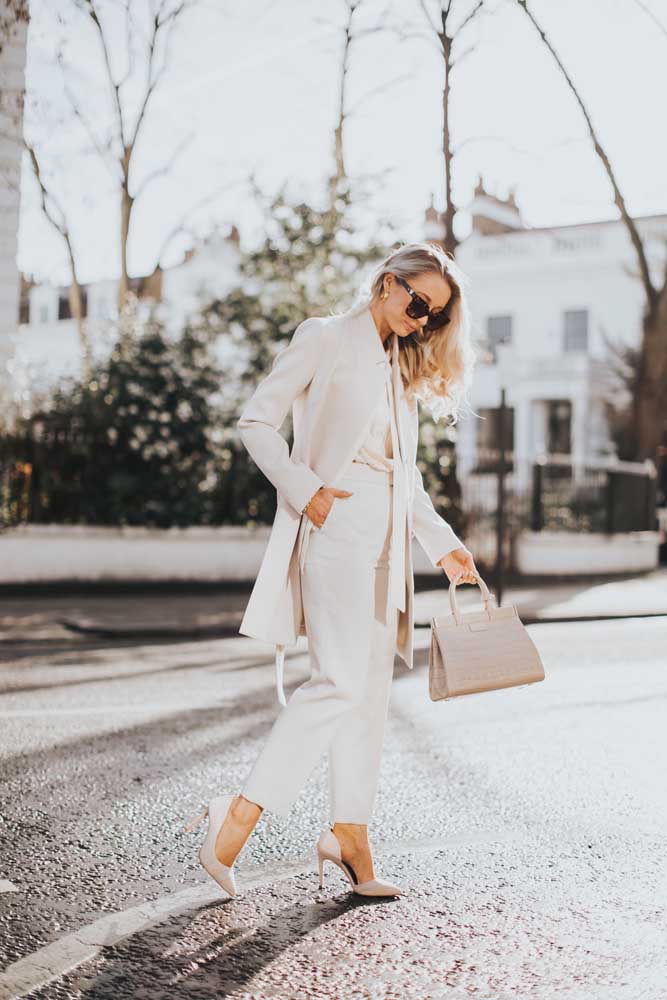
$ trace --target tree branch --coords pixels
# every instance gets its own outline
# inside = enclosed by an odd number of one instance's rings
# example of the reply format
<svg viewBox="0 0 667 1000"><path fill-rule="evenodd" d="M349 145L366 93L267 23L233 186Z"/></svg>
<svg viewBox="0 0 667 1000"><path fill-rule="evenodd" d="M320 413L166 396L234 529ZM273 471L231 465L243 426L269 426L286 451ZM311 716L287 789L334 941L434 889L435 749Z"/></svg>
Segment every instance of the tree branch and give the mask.
<svg viewBox="0 0 667 1000"><path fill-rule="evenodd" d="M153 20L153 29L149 42L149 48L147 66L147 88L130 144L132 148L136 145L141 127L145 119L147 108L151 98L165 73L168 62L169 48L175 25L182 16L184 12L195 5L187 0L183 0L162 18L160 17L166 6L166 0L162 0ZM158 33L165 27L167 28L162 61L158 70L154 74L154 64Z"/></svg>
<svg viewBox="0 0 667 1000"><path fill-rule="evenodd" d="M471 12L467 16L462 22L457 29L457 34L465 28L467 24L471 22L475 17L479 11L484 5L484 0L478 0L478 2Z"/></svg>
<svg viewBox="0 0 667 1000"><path fill-rule="evenodd" d="M187 147L194 137L195 133L191 132L182 139L175 150L171 158L166 164L151 171L143 178L132 197L133 201L137 201L140 197L155 179L161 176L166 176L172 169L177 159Z"/></svg>
<svg viewBox="0 0 667 1000"><path fill-rule="evenodd" d="M635 0L635 2L654 23L667 38L667 27L661 23L653 12L642 0Z"/></svg>
<svg viewBox="0 0 667 1000"><path fill-rule="evenodd" d="M656 290L653 285L648 263L640 235L634 221L628 211L609 158L598 136L587 109L563 63L541 27L527 5L527 0L514 0L525 13L554 59L572 94L575 99L586 122L594 148L605 169L613 190L615 203L625 224L638 258L643 283L650 306L654 309L656 298Z"/></svg>
<svg viewBox="0 0 667 1000"><path fill-rule="evenodd" d="M216 188L211 192L190 206L168 233L161 245L156 258L158 266L159 265L165 252L172 240L182 233L191 232L185 225L185 220L190 217L197 211L211 202L221 194L232 189L236 186L240 184L246 183L246 177L238 180L225 183Z"/></svg>
<svg viewBox="0 0 667 1000"><path fill-rule="evenodd" d="M67 79L67 70L62 51L60 48L55 55L61 70L64 92L74 115L81 125L98 155L108 170L113 180L117 182L120 178L118 175L114 176L114 172L110 162L111 159L118 166L117 161L113 153L110 140L105 144L101 144L94 132L92 127L78 105Z"/></svg>
<svg viewBox="0 0 667 1000"><path fill-rule="evenodd" d="M359 108L377 93L385 93L389 88L407 80L413 79L413 74L407 73L395 78L387 83L382 83L366 92L362 97L357 100L354 105L345 112L345 118L347 119L356 114Z"/></svg>
<svg viewBox="0 0 667 1000"><path fill-rule="evenodd" d="M117 117L120 137L122 146L125 147L125 140L124 121L122 105L120 97L120 85L115 82L111 65L109 50L102 26L94 4L93 0L83 0L84 7L97 30L101 43L108 80L113 94Z"/></svg>
<svg viewBox="0 0 667 1000"><path fill-rule="evenodd" d="M425 18L427 22L433 33L439 36L439 30L436 24L432 21L424 0L419 0L419 3Z"/></svg>

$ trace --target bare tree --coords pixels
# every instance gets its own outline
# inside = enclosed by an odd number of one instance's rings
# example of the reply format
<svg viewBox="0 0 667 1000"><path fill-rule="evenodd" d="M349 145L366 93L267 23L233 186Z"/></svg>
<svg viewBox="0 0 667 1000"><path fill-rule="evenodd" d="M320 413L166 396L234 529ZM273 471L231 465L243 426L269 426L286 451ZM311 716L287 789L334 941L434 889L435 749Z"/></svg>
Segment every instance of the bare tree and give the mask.
<svg viewBox="0 0 667 1000"><path fill-rule="evenodd" d="M88 378L92 364L92 352L86 324L83 314L82 288L78 278L76 260L72 237L67 221L66 213L54 194L48 191L44 181L39 161L34 147L25 141L25 146L40 193L40 204L45 217L62 238L66 246L71 276L69 295L70 312L76 323L79 340L84 376Z"/></svg>
<svg viewBox="0 0 667 1000"><path fill-rule="evenodd" d="M192 130L174 143L171 153L159 164L141 175L140 160L148 139L152 105L171 68L177 33L189 11L197 6L199 0L66 0L70 15L58 14L62 36L56 47L56 60L60 69L69 118L78 123L85 138L86 152L105 168L117 193L119 214L119 270L118 307L121 312L128 298L129 286L128 253L136 207L157 180L169 175L194 138ZM41 192L41 203L47 218L65 240L72 271L74 309L81 307L71 234L72 230L66 199L56 195L53 180L62 168L46 171L47 157L33 144L28 150ZM85 89L75 85L78 68L68 52L72 34L72 17L83 17L89 28L88 36L78 31L77 38L89 38L90 51L100 70L104 88L103 100L96 105ZM173 225L166 240L161 243L157 257L158 264L168 244L177 236L187 232L190 215L238 182L227 180L206 196L198 198ZM113 18L118 29L115 37L110 24Z"/></svg>
<svg viewBox="0 0 667 1000"><path fill-rule="evenodd" d="M474 45L470 45L459 52L467 28L482 13L487 13L488 0L475 0L474 6L461 20L457 20L460 4L455 4L453 0L438 0L437 12L432 16L425 0L418 0L428 26L414 31L406 31L404 37L420 37L436 48L443 61L443 79L441 99L442 111L442 135L441 142L443 161L445 207L441 215L444 231L441 242L444 249L455 256L459 241L455 235L453 226L456 209L452 197L452 168L455 152L452 142L450 119L451 87L452 75L464 59L474 51Z"/></svg>
<svg viewBox="0 0 667 1000"><path fill-rule="evenodd" d="M635 221L629 213L609 156L593 123L587 108L576 86L558 54L527 4L527 0L514 0L526 15L550 53L583 115L595 151L602 164L611 185L615 202L632 244L638 265L638 276L645 294L641 347L637 362L638 369L635 382L632 409L636 456L639 459L651 458L655 461L660 451L667 443L667 253L664 271L656 281L652 276L647 251Z"/></svg>
<svg viewBox="0 0 667 1000"><path fill-rule="evenodd" d="M58 122L44 117L43 94L33 94L33 137L23 139L39 190L40 205L45 217L65 243L71 276L70 308L77 325L84 369L90 368L91 346L84 316L82 285L79 278L78 253L73 234L75 202L63 192L61 182L68 174L62 162L55 162L49 138L55 133L67 134L67 126L73 121L77 123L84 141L82 153L105 170L117 195L120 238L118 308L121 316L129 294L128 252L137 205L158 178L166 177L193 140L192 131L175 143L169 156L141 176L139 164L148 138L152 104L172 65L176 31L188 13L200 0L63 0L65 6L55 12L62 32L55 44L55 58L63 86L65 110ZM159 246L156 257L158 265L168 247L178 236L189 235L192 215L240 182L227 180L212 191L197 198L173 224ZM92 57L87 63L98 66L103 86L101 99L93 86L81 87L79 67L68 45L73 37L84 41ZM77 203L94 201L97 193L86 187L77 191ZM75 23L77 18L83 18L88 32Z"/></svg>
<svg viewBox="0 0 667 1000"><path fill-rule="evenodd" d="M391 8L389 4L381 10L375 23L362 27L357 25L361 11L369 6L364 0L342 0L345 11L345 19L340 29L342 37L342 46L340 56L337 114L334 130L334 170L330 178L330 196L332 203L341 182L347 179L343 143L346 124L377 93L386 94L388 88L409 79L409 74L401 74L389 82L373 87L361 96L352 105L349 95L349 75L356 43L364 39L385 31L396 31L395 27L390 21ZM330 23L328 19L316 18L319 22Z"/></svg>
<svg viewBox="0 0 667 1000"><path fill-rule="evenodd" d="M101 139L97 123L92 121L88 110L71 84L65 44L61 43L58 52L58 60L62 69L65 88L72 112L88 136L91 144L118 183L120 227L120 273L118 304L120 310L126 301L129 287L128 264L128 246L134 209L138 201L156 179L169 173L177 160L191 142L192 133L180 141L166 162L137 180L136 155L147 128L151 104L169 69L175 34L186 13L196 4L197 0L145 0L139 12L137 3L124 0L113 5L113 12L117 17L120 10L124 19L125 53L126 69L119 71L114 66L120 60L112 57L112 42L103 18L101 0L71 0L72 5L85 17L91 29L91 44L96 44L110 100L111 120L106 134ZM132 90L132 100L125 94Z"/></svg>

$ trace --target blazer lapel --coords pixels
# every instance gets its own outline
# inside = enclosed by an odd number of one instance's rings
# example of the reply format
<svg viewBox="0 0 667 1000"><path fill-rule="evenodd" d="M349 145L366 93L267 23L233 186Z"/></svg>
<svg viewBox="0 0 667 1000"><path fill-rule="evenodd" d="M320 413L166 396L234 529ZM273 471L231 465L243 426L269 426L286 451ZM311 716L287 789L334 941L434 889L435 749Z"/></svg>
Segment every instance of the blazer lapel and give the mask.
<svg viewBox="0 0 667 1000"><path fill-rule="evenodd" d="M399 349L398 336L394 333L392 347L392 387L395 404L395 412L401 457L404 464L408 463L409 457L409 452L406 431L403 417L404 405L404 399L402 382L399 364Z"/></svg>
<svg viewBox="0 0 667 1000"><path fill-rule="evenodd" d="M385 351L370 310L366 308L362 313L352 317L340 317L344 324L341 332L344 341L332 379L335 391L330 395L335 402L335 411L329 415L331 425L336 428L333 435L333 445L327 459L327 468L317 467L318 474L329 479L329 485L335 485L337 480L346 470L362 443L380 395L384 388L389 359Z"/></svg>
<svg viewBox="0 0 667 1000"><path fill-rule="evenodd" d="M337 318L341 321L340 335L343 340L328 386L332 400L331 409L327 411L327 433L333 426L337 430L328 439L326 452L313 449L312 466L329 486L336 486L362 444L380 395L384 391L389 357L385 351L370 310L366 308L360 314L351 317L345 314ZM299 564L303 566L313 525L308 517L302 517L297 542L299 553Z"/></svg>

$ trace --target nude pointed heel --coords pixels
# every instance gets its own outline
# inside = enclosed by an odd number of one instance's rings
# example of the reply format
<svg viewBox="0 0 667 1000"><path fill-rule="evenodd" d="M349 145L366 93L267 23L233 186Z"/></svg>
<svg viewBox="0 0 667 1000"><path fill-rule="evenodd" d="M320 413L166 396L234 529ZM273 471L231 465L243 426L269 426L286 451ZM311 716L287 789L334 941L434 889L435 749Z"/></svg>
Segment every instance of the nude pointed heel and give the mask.
<svg viewBox="0 0 667 1000"><path fill-rule="evenodd" d="M354 892L360 895L384 897L401 895L403 891L398 885L382 880L374 879L359 883L355 872L351 865L342 859L341 848L332 828L327 828L321 834L316 845L319 871L319 888L323 889L323 871L324 861L328 860L335 864L343 871L351 885Z"/></svg>
<svg viewBox="0 0 667 1000"><path fill-rule="evenodd" d="M198 824L202 822L208 816L209 808L210 807L206 806L201 814L194 818L190 823L186 825L182 828L184 832L192 832Z"/></svg>
<svg viewBox="0 0 667 1000"><path fill-rule="evenodd" d="M235 796L231 795L224 795L213 798L200 814L196 816L182 828L186 832L190 832L207 817L209 821L206 836L198 852L198 857L201 865L214 880L232 897L236 896L237 890L233 866L226 865L219 861L215 853L215 846L217 835L225 820Z"/></svg>

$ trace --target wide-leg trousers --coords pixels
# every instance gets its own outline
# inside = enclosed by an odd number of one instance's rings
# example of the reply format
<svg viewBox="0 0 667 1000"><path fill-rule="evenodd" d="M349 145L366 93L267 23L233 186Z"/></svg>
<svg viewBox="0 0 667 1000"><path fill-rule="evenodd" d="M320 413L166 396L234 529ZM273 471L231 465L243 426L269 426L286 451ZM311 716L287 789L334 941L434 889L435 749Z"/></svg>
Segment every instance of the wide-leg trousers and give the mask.
<svg viewBox="0 0 667 1000"><path fill-rule="evenodd" d="M340 489L352 491L352 497L336 498L321 529L311 528L301 574L302 597L310 660L310 677L293 692L275 722L264 745L241 790L246 798L284 817L323 754L328 751L330 822L367 824L371 818L376 792L396 648L398 610L387 606L392 510L392 473L353 461L337 484Z"/></svg>

